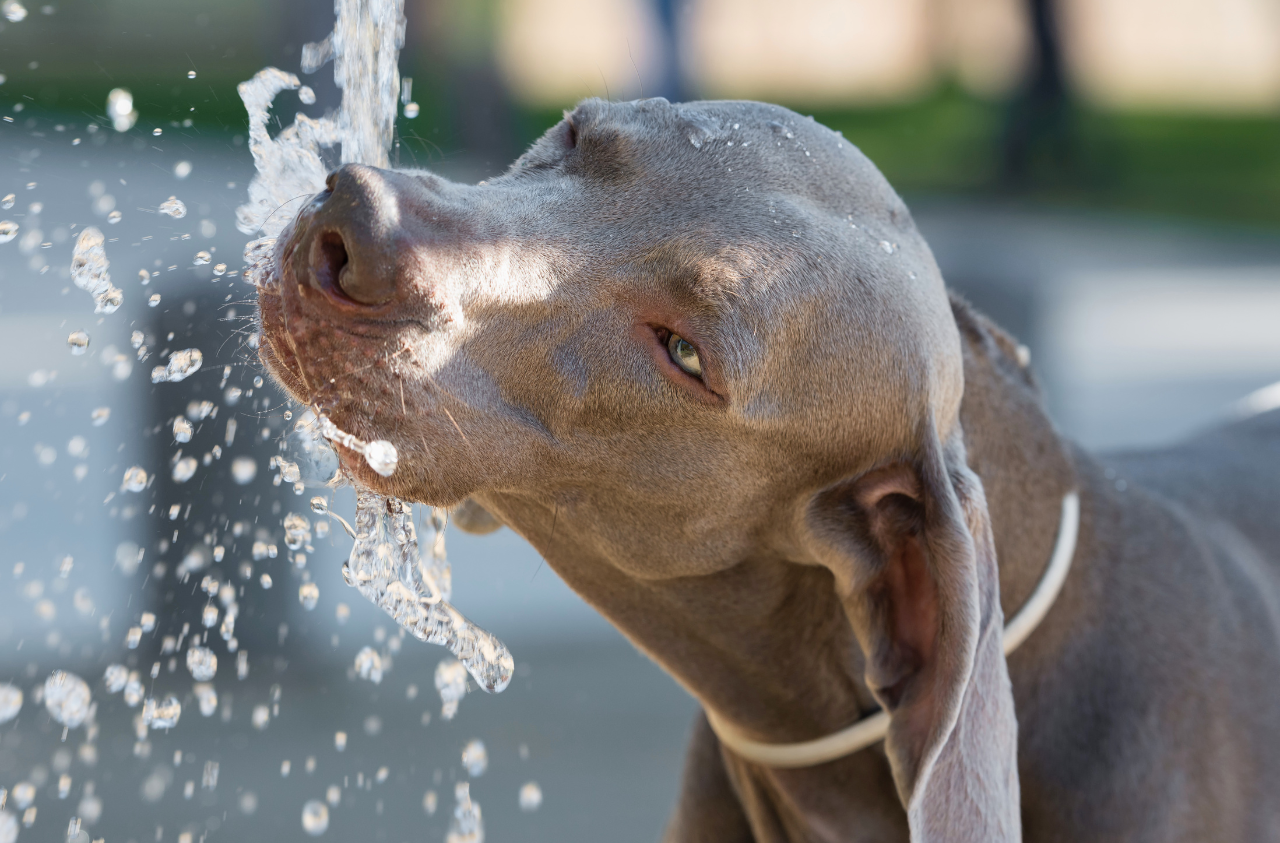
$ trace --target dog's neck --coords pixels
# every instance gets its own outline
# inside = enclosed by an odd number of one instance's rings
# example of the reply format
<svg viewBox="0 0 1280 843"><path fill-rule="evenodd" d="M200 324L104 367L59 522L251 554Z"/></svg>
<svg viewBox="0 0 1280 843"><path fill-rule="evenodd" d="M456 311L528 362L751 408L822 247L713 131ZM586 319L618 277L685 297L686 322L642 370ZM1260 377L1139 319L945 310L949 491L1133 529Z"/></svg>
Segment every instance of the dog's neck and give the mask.
<svg viewBox="0 0 1280 843"><path fill-rule="evenodd" d="M605 558L567 549L593 546L588 536L574 537L573 519L564 519L558 540L531 529L524 532L564 579L708 707L755 740L777 743L812 740L843 728L877 706L862 679L862 657L828 571L760 554L718 574L668 581L636 581ZM1052 553L1064 494L1075 486L1071 460L1039 403L1038 394L1012 340L959 302L954 307L964 345L966 388L961 414L969 461L983 481L999 557L1002 603L1006 617L1011 617L1034 590ZM824 792L873 775L866 770L884 760L864 753L834 763L844 765L845 775L817 774L809 770L767 770L736 761L730 764L737 788L755 788L779 815L812 818L816 813L835 821L852 802ZM539 502L509 498L493 503L507 523L530 524L544 517Z"/></svg>
<svg viewBox="0 0 1280 843"><path fill-rule="evenodd" d="M965 391L960 413L969 465L983 481L999 562L1001 602L1006 621L1014 615L1035 589L1054 546L1063 495L1077 485L1072 459L1041 405L1041 396L1027 364L1027 350L963 302L953 301L953 309L962 337L965 365Z"/></svg>

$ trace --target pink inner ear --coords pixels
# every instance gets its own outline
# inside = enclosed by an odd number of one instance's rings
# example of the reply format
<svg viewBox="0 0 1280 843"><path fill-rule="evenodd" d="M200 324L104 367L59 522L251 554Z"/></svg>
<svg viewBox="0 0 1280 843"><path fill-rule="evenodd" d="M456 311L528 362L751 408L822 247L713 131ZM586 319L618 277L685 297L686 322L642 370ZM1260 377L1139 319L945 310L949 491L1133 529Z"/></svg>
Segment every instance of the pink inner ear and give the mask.
<svg viewBox="0 0 1280 843"><path fill-rule="evenodd" d="M938 625L937 589L918 536L908 533L890 536L885 568L877 588L877 597L884 604L886 629L889 636L889 653L888 676L896 677L892 684L880 690L891 707L897 706L909 683L931 664L935 654ZM884 520L901 521L901 517L890 516Z"/></svg>

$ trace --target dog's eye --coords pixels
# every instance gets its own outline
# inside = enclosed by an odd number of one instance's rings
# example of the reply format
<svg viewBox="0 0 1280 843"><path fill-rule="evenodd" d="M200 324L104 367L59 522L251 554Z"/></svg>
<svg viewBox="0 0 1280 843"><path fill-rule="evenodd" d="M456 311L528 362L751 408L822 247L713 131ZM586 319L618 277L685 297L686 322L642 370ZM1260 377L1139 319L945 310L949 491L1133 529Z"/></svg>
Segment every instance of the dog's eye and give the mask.
<svg viewBox="0 0 1280 843"><path fill-rule="evenodd" d="M667 342L667 348L672 361L682 370L695 377L702 377L702 367L696 349L687 341L674 333L669 335Z"/></svg>

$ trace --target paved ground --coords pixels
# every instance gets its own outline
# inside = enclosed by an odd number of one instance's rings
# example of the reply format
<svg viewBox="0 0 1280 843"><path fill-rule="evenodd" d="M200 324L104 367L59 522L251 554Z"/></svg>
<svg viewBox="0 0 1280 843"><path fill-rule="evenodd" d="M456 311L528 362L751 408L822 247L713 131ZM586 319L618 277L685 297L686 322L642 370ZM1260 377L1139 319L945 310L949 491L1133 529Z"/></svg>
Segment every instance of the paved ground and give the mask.
<svg viewBox="0 0 1280 843"><path fill-rule="evenodd" d="M379 687L349 677L355 652L392 626L339 581L344 540L319 541L303 574L280 558L253 563L276 580L271 592L246 582L237 636L252 658L249 679L235 680L232 656L223 652L217 685L230 719L199 717L182 667L170 673L164 658L154 691L186 698L184 717L170 735L152 734L149 758L135 758L129 711L98 682L105 663L133 658L144 673L157 658L160 637L196 620L205 600L173 581L172 570L223 515L275 529L282 512L303 507L289 491L270 486L261 429L282 430L282 408L268 387L229 407L221 396L222 365L234 366L228 383L249 390L256 372L241 344L248 287L191 263L200 248L237 268L242 238L231 223L249 171L244 149L175 135L136 143L112 135L98 146L82 126L0 126L0 194L15 192L19 238L0 249L0 578L22 563L0 595L0 680L19 683L30 699L18 721L0 726L0 788L25 780L40 783L37 823L20 840L57 840L91 781L105 808L92 834L113 841L177 840L183 830L241 841L302 839L301 804L345 783L328 839L442 840L463 743L477 736L489 747L490 769L473 784L492 841L655 840L673 798L693 701L573 596L521 541L505 532L482 540L451 534L457 604L507 641L523 668L505 695L467 697L455 722L441 723L429 678L442 650L407 641ZM918 199L915 213L951 283L1029 343L1063 431L1095 447L1161 442L1213 419L1247 391L1280 379L1276 334L1259 314L1275 313L1280 241L1274 234ZM76 756L85 736L74 732L65 744L30 692L55 667L79 671L94 684L100 730L93 767ZM90 222L107 232L113 279L127 294L121 312L101 318L67 276L72 239ZM219 416L200 426L187 452L201 455L223 440L230 416L239 422L235 445L181 488L167 479L172 441L162 426L195 397L219 401ZM155 356L118 381L101 359L108 344L130 357L129 332L142 329L153 351L197 345L206 353L203 371L183 384L152 387L146 378ZM121 646L125 631L145 609L159 614L158 631L132 653ZM148 493L130 497L118 491L123 469L134 463L160 475ZM232 455L255 456L261 483L239 488L226 479ZM148 551L140 570L128 576L112 563L121 541L135 541ZM517 810L517 788L529 779L540 782L546 801L534 815ZM268 703L280 685L280 714L260 733L250 723L253 706ZM295 596L304 575L322 590L315 612L302 611ZM252 528L216 569L226 579L247 556ZM89 356L70 357L65 335L81 327L92 335ZM176 221L153 212L172 193L187 202L189 216ZM201 771L210 759L221 766L216 790L200 790ZM73 780L69 797L59 801L56 783L64 761ZM103 215L103 195L110 195L124 219L112 227ZM90 411L110 405L111 421L93 428ZM439 793L434 817L421 807L428 788ZM180 159L195 165L184 181L172 174ZM192 509L170 523L166 511L173 502ZM67 450L73 436L85 436L87 454ZM345 753L333 749L338 730L350 735ZM384 765L387 780L358 789ZM352 609L345 625L336 621L340 601ZM67 554L75 561L66 579L57 570ZM21 239L34 227L42 234L24 250ZM159 273L144 288L140 268ZM143 304L157 290L160 306Z"/></svg>

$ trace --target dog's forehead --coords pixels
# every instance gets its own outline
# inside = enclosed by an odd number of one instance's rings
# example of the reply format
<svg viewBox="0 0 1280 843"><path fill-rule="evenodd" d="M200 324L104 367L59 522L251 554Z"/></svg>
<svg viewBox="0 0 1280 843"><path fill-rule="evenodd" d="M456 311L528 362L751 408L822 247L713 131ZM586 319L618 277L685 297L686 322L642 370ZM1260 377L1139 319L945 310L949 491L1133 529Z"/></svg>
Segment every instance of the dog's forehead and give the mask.
<svg viewBox="0 0 1280 843"><path fill-rule="evenodd" d="M869 221L906 216L905 205L872 163L853 143L810 117L804 117L782 106L750 101L703 101L675 104L657 98L618 103L594 99L584 101L566 117L584 139L597 135L623 138L643 177L654 178L690 194L730 194L746 200L751 194L799 199L832 214Z"/></svg>

